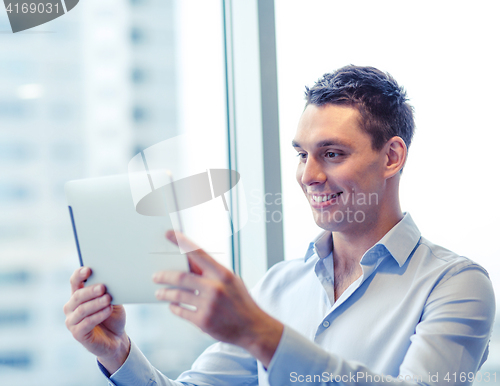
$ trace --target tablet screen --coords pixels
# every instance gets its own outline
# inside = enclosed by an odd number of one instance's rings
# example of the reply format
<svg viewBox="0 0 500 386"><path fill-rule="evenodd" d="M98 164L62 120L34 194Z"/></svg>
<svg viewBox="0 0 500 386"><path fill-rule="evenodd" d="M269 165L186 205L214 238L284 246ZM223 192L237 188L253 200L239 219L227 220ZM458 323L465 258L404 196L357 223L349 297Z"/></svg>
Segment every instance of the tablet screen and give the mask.
<svg viewBox="0 0 500 386"><path fill-rule="evenodd" d="M159 286L153 283L151 278L154 272L162 270L173 270L188 271L187 256L165 238L166 231L170 229L179 229L180 224L179 213L176 209L174 185L168 182L160 188L151 190L155 209L151 216L138 213L132 196L130 184L134 177L125 174L105 177L70 181L65 186L80 264L92 268L92 274L85 285L101 283L105 284L114 304L158 302L154 295ZM167 179L171 179L166 171L157 171L157 173L166 173Z"/></svg>

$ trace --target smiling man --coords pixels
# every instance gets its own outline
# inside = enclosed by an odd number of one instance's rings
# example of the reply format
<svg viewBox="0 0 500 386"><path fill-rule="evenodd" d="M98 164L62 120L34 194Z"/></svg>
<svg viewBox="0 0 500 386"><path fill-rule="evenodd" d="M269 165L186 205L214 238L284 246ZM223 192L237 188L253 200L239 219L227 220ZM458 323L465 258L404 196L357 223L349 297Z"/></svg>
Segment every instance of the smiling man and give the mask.
<svg viewBox="0 0 500 386"><path fill-rule="evenodd" d="M362 268L359 263L361 256L403 218L398 199L398 189L400 172L406 159L407 147L402 138L396 135L387 140L380 150L376 148L370 134L362 129L363 121L359 110L353 105L342 104L338 105L329 102L321 105L308 104L300 120L295 138L292 143L297 151L300 161L297 171L297 179L310 203L316 223L322 228L333 233L334 288L336 300L349 285L362 274Z"/></svg>
<svg viewBox="0 0 500 386"><path fill-rule="evenodd" d="M413 114L405 93L392 77L374 68L347 66L323 77L306 94L307 102L292 143L298 153L297 180L311 207L315 221L324 231L310 245L304 258L280 263L272 267L249 295L241 280L201 250L189 253L192 273L157 272L154 282L181 287L159 290L156 297L171 302L171 310L221 341L205 351L190 369L173 382L153 368L125 333L125 315L122 306L111 306L103 285L84 287L83 282L91 273L88 267L75 271L71 279L72 295L65 308L67 326L77 340L97 356L101 369L112 385L284 385L300 383L328 385L340 384L379 385L395 382L404 385L429 385L472 384L475 374L486 359L495 310L493 290L486 271L474 262L436 245L422 237L410 214L401 212L398 189L414 129ZM195 310L182 307L181 303L195 306ZM166 237L176 242L171 231ZM494 375L481 374L485 379Z"/></svg>

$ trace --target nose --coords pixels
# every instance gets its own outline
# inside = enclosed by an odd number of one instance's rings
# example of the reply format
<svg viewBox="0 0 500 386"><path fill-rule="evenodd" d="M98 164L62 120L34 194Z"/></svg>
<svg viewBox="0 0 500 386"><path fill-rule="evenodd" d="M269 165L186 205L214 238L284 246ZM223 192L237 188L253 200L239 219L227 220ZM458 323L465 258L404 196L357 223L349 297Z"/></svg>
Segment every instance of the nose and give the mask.
<svg viewBox="0 0 500 386"><path fill-rule="evenodd" d="M311 185L321 184L325 182L327 178L320 163L313 157L309 157L305 163L299 165L299 172L297 177L300 178L299 182L304 185L310 186Z"/></svg>

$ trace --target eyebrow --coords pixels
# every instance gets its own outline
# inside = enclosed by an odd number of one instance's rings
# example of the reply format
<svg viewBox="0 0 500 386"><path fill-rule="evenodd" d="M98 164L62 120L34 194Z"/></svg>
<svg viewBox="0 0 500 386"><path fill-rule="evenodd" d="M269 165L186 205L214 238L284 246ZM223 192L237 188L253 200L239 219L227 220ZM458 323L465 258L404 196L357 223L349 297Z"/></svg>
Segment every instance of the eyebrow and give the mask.
<svg viewBox="0 0 500 386"><path fill-rule="evenodd" d="M350 146L347 142L337 139L333 139L335 140L324 140L316 144L317 149L318 148L332 146L350 147ZM294 140L292 140L292 146L295 148L302 148L302 147L299 143Z"/></svg>

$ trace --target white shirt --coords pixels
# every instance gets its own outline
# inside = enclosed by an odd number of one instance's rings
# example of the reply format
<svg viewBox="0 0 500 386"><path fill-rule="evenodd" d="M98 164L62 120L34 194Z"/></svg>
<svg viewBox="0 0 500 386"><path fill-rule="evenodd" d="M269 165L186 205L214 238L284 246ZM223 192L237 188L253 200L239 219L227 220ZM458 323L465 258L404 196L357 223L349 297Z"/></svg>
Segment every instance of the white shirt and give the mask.
<svg viewBox="0 0 500 386"><path fill-rule="evenodd" d="M244 350L230 344L218 343L208 348L194 363L192 369L182 374L177 381L169 380L151 366L133 343L127 362L109 380L111 385L121 386L130 385L274 385L278 386L299 384L322 385L344 384L349 385L386 385L391 381L401 385L472 385L473 376L487 357L487 349L495 313L495 301L491 283L485 270L470 260L434 244L423 238L410 216L406 214L383 238L365 253L361 260L362 275L346 289L338 299L334 302L333 247L332 232L324 232L311 243L305 258L282 262L272 267L252 292L259 305L268 313L286 325L278 347L267 370Z"/></svg>

